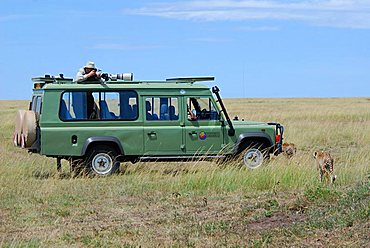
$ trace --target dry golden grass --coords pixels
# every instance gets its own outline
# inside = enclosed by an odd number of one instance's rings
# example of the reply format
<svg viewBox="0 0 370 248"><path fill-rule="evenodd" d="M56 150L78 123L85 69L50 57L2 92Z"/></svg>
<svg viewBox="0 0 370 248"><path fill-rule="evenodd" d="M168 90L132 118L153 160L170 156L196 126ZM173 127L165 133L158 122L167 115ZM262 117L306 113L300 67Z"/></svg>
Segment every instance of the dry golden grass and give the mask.
<svg viewBox="0 0 370 248"><path fill-rule="evenodd" d="M369 185L368 181L370 156L370 100L363 98L343 99L227 99L226 103L230 116L238 115L240 119L281 122L285 127L285 140L297 144L298 152L291 160L281 156L274 158L260 169L251 171L231 163L221 167L214 162L165 163L144 163L121 165L125 173L105 178L70 178L67 164L63 163L64 174L56 174L55 160L37 155L30 155L25 151L14 147L11 140L16 110L28 108L28 101L0 101L0 246L10 247L27 246L97 246L204 246L303 246L361 246L369 243ZM312 154L315 149L330 151L335 159L335 172L338 176L336 185L329 187L320 185ZM345 206L323 218L321 214L327 206Z"/></svg>

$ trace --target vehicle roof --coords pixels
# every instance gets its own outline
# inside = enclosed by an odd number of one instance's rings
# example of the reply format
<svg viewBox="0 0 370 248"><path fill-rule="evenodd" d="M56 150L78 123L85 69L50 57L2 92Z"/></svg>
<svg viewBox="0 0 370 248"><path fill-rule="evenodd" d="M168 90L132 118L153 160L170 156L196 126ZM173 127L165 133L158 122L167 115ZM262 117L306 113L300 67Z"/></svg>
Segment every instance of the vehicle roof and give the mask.
<svg viewBox="0 0 370 248"><path fill-rule="evenodd" d="M54 83L45 84L42 89L47 90L55 89L59 90L74 89L90 89L94 90L109 89L199 89L209 89L209 87L205 85L200 84L186 83L171 83L164 81L132 81L128 82L119 82L102 84L100 83L76 84L78 83L60 84L52 84Z"/></svg>
<svg viewBox="0 0 370 248"><path fill-rule="evenodd" d="M86 90L127 89L155 90L163 90L165 93L172 89L184 89L191 90L189 89L205 90L209 91L209 87L205 85L196 83L197 82L208 81L212 81L216 78L210 76L202 77L186 77L168 78L164 80L137 80L133 81L129 80L119 80L110 78L104 82L98 81L94 81L74 82L72 78L64 78L63 74L60 74L60 77L56 77L48 75L46 75L43 77L36 77L31 79L34 83L34 91L53 90L71 90L82 89Z"/></svg>

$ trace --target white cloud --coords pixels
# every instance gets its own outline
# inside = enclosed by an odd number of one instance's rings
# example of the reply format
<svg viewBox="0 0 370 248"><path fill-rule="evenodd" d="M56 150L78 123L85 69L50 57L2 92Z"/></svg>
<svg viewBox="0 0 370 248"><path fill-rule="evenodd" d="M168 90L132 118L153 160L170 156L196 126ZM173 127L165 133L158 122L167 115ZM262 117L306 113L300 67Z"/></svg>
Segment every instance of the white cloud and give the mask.
<svg viewBox="0 0 370 248"><path fill-rule="evenodd" d="M124 9L122 13L136 15L153 16L183 20L202 21L232 21L255 20L279 20L300 21L313 25L347 28L359 28L370 29L370 0L298 0L294 1L280 0L262 0L258 1L252 0L244 0L240 1L230 0L219 0L199 1L195 0L193 1L184 1L163 3L154 3L135 9Z"/></svg>
<svg viewBox="0 0 370 248"><path fill-rule="evenodd" d="M95 45L92 47L93 49L112 50L142 50L159 48L162 46L150 45L133 45L119 44L109 43L107 44L99 44Z"/></svg>
<svg viewBox="0 0 370 248"><path fill-rule="evenodd" d="M194 38L190 39L190 41L202 43L229 43L233 41L233 39L228 38L224 38L216 37L218 38L212 37L197 37L199 38Z"/></svg>
<svg viewBox="0 0 370 248"><path fill-rule="evenodd" d="M241 26L243 27L239 27L235 28L236 31L240 31L253 32L257 32L274 31L278 31L282 29L276 26L259 26L255 27L251 26Z"/></svg>

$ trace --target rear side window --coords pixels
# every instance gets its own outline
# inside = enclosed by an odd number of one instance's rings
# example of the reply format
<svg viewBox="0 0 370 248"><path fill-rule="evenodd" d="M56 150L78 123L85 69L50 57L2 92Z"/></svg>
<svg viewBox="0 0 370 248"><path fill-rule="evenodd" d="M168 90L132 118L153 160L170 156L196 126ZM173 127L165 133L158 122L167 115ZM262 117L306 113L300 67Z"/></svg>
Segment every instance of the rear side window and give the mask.
<svg viewBox="0 0 370 248"><path fill-rule="evenodd" d="M39 95L36 99L36 103L35 112L39 114L41 113L42 101L42 97L40 96Z"/></svg>
<svg viewBox="0 0 370 248"><path fill-rule="evenodd" d="M31 110L39 114L41 113L42 99L42 97L40 96L35 96L32 98L31 107L30 105L30 110Z"/></svg>
<svg viewBox="0 0 370 248"><path fill-rule="evenodd" d="M34 111L36 100L36 96L33 96L32 99L31 103L30 101L29 110L30 110Z"/></svg>
<svg viewBox="0 0 370 248"><path fill-rule="evenodd" d="M148 121L154 121L158 120L161 121L175 121L179 120L178 103L178 98L164 97L149 97L145 99L145 103L146 119Z"/></svg>
<svg viewBox="0 0 370 248"><path fill-rule="evenodd" d="M113 91L106 92L82 91L78 92L72 91L74 92L64 92L61 99L59 116L61 120L65 121L74 120L134 120L138 118L137 102L137 94L133 91L119 91L111 92Z"/></svg>

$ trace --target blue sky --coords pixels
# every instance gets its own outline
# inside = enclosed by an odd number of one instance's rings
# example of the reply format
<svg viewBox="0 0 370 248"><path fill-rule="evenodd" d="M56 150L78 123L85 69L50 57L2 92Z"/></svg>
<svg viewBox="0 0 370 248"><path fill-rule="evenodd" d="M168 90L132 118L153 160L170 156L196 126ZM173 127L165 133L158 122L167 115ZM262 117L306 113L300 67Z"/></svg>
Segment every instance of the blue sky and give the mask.
<svg viewBox="0 0 370 248"><path fill-rule="evenodd" d="M202 1L121 1L107 0L103 1L1 0L0 14L0 99L30 99L32 85L30 77L63 73L69 77L74 77L78 69L91 59L103 71L111 73L133 72L135 79L150 80L181 76L216 76L216 82L207 84L220 86L222 97L353 97L370 95L370 1L348 0L318 0Z"/></svg>

